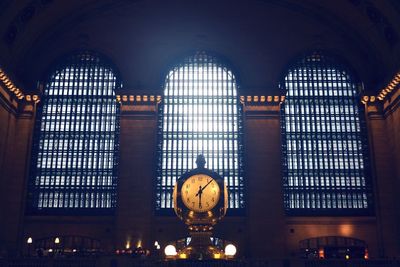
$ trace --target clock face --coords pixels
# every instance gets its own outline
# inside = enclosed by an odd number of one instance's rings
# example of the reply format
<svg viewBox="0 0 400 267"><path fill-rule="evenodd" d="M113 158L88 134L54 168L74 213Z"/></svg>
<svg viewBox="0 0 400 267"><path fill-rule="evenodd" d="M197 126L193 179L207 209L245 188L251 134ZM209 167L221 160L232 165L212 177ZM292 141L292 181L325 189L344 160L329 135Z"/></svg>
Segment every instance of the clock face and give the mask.
<svg viewBox="0 0 400 267"><path fill-rule="evenodd" d="M197 174L188 178L183 184L181 190L181 194L182 200L185 206L191 210L198 212L206 212L212 209L218 203L220 195L220 189L217 182L209 176L204 174Z"/></svg>

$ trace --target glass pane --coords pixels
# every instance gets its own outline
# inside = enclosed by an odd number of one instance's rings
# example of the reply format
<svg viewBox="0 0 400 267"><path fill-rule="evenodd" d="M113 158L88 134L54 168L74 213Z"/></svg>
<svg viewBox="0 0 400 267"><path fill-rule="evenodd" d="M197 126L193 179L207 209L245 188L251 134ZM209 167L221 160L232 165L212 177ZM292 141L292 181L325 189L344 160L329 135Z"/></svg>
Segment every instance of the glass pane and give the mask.
<svg viewBox="0 0 400 267"><path fill-rule="evenodd" d="M71 210L84 209L114 209L116 204L116 179L118 143L118 108L115 95L115 88L120 85L111 67L101 61L99 57L91 53L82 53L68 58L50 76L46 84L41 106L38 113L33 153L34 166L32 167L29 200L33 211L48 211L58 209L67 209Z"/></svg>
<svg viewBox="0 0 400 267"><path fill-rule="evenodd" d="M160 142L159 149L159 162L157 182L157 193L156 206L157 210L172 208L172 191L176 180L184 173L196 167L195 161L198 154L203 154L207 162L206 167L219 173L226 180L230 194L230 209L244 209L243 186L242 154L241 150L241 107L238 100L236 82L232 72L230 71L214 58L204 53L198 53L194 57L186 58L184 62L170 71L165 80L163 104L159 106L161 115L159 138Z"/></svg>
<svg viewBox="0 0 400 267"><path fill-rule="evenodd" d="M367 178L366 141L365 132L361 131L362 118L357 95L356 84L344 68L330 59L315 52L313 55L306 57L291 68L285 78L286 98L282 108L282 120L284 171L284 184L285 206L287 213L300 215L308 213L319 214L336 212L344 214L348 210L359 210L358 214L367 214L371 209L371 191L370 184Z"/></svg>

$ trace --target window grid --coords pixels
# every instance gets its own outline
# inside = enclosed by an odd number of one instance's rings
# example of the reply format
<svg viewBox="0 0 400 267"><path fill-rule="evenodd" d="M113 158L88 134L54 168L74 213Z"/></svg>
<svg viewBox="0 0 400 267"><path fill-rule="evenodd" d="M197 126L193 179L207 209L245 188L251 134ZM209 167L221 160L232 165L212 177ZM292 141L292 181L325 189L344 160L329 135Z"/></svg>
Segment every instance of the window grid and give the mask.
<svg viewBox="0 0 400 267"><path fill-rule="evenodd" d="M206 168L218 172L224 179L228 186L229 196L229 207L233 213L242 211L244 207L244 191L242 156L242 108L238 98L236 81L233 73L224 66L213 57L201 52L192 57L186 58L183 63L177 66L167 74L165 84L163 102L159 107L159 140L158 151L159 157L156 187L156 210L160 213L170 213L173 206L172 197L173 187L177 179L184 173L196 167L195 161L198 154L203 154L206 160Z"/></svg>
<svg viewBox="0 0 400 267"><path fill-rule="evenodd" d="M307 57L289 69L284 82L286 93L285 101L282 105L283 166L284 182L284 201L287 214L296 215L325 215L339 214L367 215L372 213L372 192L369 180L369 167L365 123L359 102L356 84L342 66L336 64L333 60L317 53Z"/></svg>
<svg viewBox="0 0 400 267"><path fill-rule="evenodd" d="M111 66L96 54L89 52L83 52L70 57L51 74L46 84L41 104L38 109L35 130L35 137L28 197L29 206L31 213L53 213L69 211L76 212L81 210L86 212L90 209L107 212L112 211L116 205L116 193L117 173L119 142L119 107L116 102L115 90L120 84Z"/></svg>

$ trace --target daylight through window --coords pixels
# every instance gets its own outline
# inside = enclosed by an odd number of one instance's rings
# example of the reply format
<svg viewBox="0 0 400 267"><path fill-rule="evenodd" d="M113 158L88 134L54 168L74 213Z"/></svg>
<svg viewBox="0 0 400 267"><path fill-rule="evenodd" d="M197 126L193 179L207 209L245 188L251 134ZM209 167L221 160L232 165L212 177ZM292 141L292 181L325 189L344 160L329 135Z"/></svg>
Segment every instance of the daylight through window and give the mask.
<svg viewBox="0 0 400 267"><path fill-rule="evenodd" d="M316 53L303 59L289 69L284 81L284 87L286 91L286 97L282 110L284 193L285 207L288 214L333 214L334 209L336 213L345 214L367 214L371 211L372 201L369 179L365 127L359 103L357 87L350 74L332 60Z"/></svg>
<svg viewBox="0 0 400 267"><path fill-rule="evenodd" d="M234 210L244 209L243 178L241 129L242 110L238 98L236 81L232 72L214 58L204 53L199 53L192 57L186 58L184 62L170 71L166 78L165 82L163 102L160 106L159 141L159 161L157 181L156 210L172 208L172 193L175 182L183 173L196 167L195 161L198 154L203 154L207 162L206 167L219 173L227 183L229 190L229 207Z"/></svg>

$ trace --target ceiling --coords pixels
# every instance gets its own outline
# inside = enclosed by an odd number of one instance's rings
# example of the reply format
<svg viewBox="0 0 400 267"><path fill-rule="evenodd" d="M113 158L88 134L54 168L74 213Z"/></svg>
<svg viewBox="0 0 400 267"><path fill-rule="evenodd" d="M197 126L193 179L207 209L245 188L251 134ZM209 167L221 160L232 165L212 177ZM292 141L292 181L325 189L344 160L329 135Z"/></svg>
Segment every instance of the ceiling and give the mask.
<svg viewBox="0 0 400 267"><path fill-rule="evenodd" d="M43 80L51 65L68 52L79 49L91 49L102 53L111 59L121 74L125 91L134 94L147 92L156 94L161 92L163 80L170 66L197 50L212 51L228 62L237 76L242 94L260 94L269 95L279 93L278 84L288 65L297 57L314 49L326 50L337 56L351 67L365 86L366 92L377 93L400 68L400 0L369 0L232 0L119 0L1 0L0 5L0 65L20 86L24 92L37 92L37 82Z"/></svg>

